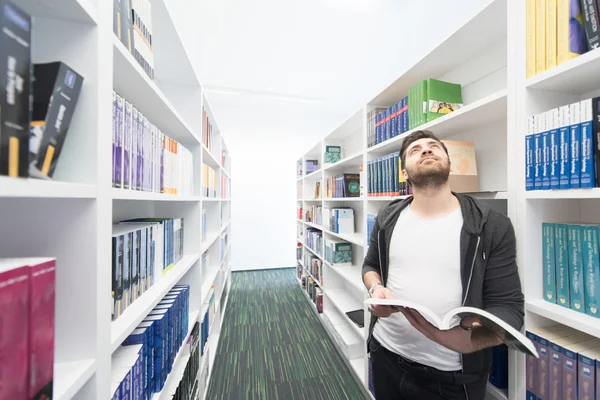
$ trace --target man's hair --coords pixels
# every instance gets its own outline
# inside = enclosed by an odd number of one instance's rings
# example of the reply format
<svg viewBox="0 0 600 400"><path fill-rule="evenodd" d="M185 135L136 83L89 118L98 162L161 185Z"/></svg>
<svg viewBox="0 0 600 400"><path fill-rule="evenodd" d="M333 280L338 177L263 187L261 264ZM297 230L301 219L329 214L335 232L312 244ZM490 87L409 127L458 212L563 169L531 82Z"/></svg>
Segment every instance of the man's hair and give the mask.
<svg viewBox="0 0 600 400"><path fill-rule="evenodd" d="M409 146L414 142L421 139L428 138L432 139L440 143L442 147L448 156L448 151L444 143L439 140L431 131L423 130L419 130L414 132L409 135L403 140L400 151L401 165L403 170L407 167L405 162L406 158L406 152Z"/></svg>

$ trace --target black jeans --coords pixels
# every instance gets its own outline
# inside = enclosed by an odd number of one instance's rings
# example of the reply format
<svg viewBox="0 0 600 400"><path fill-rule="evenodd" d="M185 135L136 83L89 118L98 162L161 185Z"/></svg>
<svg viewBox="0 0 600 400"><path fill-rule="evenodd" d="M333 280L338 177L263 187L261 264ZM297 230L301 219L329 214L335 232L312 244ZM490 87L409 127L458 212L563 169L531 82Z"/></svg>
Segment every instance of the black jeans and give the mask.
<svg viewBox="0 0 600 400"><path fill-rule="evenodd" d="M372 363L372 370L376 400L436 400L440 399L465 400L483 400L486 394L487 374L483 376L453 372L441 371L406 359L382 346L376 339L372 337L369 350Z"/></svg>

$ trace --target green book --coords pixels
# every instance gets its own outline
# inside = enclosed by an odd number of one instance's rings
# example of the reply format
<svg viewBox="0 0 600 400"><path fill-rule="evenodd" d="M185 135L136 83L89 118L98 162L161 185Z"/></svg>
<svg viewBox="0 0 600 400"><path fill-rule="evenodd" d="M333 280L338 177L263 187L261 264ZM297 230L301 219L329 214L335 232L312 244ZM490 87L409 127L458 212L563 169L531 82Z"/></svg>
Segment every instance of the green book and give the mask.
<svg viewBox="0 0 600 400"><path fill-rule="evenodd" d="M571 303L570 308L581 313L585 313L584 280L582 250L582 228L580 225L572 224L567 224L568 243L569 263L570 293Z"/></svg>
<svg viewBox="0 0 600 400"><path fill-rule="evenodd" d="M341 146L337 146L329 145L327 147L326 145L326 150L324 156L324 162L327 163L333 163L337 162L341 160Z"/></svg>
<svg viewBox="0 0 600 400"><path fill-rule="evenodd" d="M428 89L428 81L424 79L421 83L420 87L419 108L419 117L420 121L419 125L422 125L428 122L427 113L427 108L426 103L427 105Z"/></svg>
<svg viewBox="0 0 600 400"><path fill-rule="evenodd" d="M556 291L556 276L555 253L555 231L553 223L544 222L542 224L543 240L544 284L544 299L549 302L556 303L557 294Z"/></svg>
<svg viewBox="0 0 600 400"><path fill-rule="evenodd" d="M459 109L463 106L462 101L462 94L461 85L442 81L431 78L427 80L426 94L426 122L432 121Z"/></svg>

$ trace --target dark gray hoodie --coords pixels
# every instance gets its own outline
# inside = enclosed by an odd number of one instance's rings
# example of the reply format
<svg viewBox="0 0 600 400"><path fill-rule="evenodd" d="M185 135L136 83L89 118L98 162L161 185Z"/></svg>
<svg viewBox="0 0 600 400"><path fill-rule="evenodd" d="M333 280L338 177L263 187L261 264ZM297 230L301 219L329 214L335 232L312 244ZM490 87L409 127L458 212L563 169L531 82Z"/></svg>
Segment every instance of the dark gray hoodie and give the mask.
<svg viewBox="0 0 600 400"><path fill-rule="evenodd" d="M462 292L462 305L481 308L497 316L518 330L522 329L524 312L524 297L521 290L521 285L516 262L516 243L514 230L509 218L467 195L452 193L458 198L464 220L460 236L460 253ZM388 276L389 249L392 233L401 211L412 201L413 196L393 201L379 212L371 236L370 243L362 268L362 275L369 271L379 272L385 287ZM463 372L479 374L483 376L489 373L491 362L491 348L476 352L462 355ZM372 337L373 329L378 317L372 315L367 343L367 349Z"/></svg>

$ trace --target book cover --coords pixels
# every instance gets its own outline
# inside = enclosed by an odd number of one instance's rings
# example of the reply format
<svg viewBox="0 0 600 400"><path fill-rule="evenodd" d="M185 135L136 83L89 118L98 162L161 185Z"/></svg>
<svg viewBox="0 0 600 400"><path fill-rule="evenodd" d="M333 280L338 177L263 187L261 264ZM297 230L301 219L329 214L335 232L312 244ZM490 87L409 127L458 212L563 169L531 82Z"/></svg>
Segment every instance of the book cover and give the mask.
<svg viewBox="0 0 600 400"><path fill-rule="evenodd" d="M561 399L577 399L578 355L580 352L600 346L600 341L597 339L592 339L587 341L571 345L567 345L563 346L563 377L562 381L563 393Z"/></svg>
<svg viewBox="0 0 600 400"><path fill-rule="evenodd" d="M592 157L595 169L595 187L600 187L600 97L596 97L592 99L591 98L592 108L591 112L592 116L592 124L591 128L593 141L592 142L593 148L592 153Z"/></svg>
<svg viewBox="0 0 600 400"><path fill-rule="evenodd" d="M343 173L343 181L344 197L360 197L360 174Z"/></svg>
<svg viewBox="0 0 600 400"><path fill-rule="evenodd" d="M598 225L582 225L582 231L583 243L582 250L585 302L585 310L586 314L600 318L600 265L598 248L600 245L598 235Z"/></svg>
<svg viewBox="0 0 600 400"><path fill-rule="evenodd" d="M0 23L2 30L0 45L0 107L1 111L0 116L0 175L5 175L13 177L28 177L28 146L30 127L30 94L32 82L30 67L32 30L31 17L15 5L11 1L1 0L2 13L0 13Z"/></svg>
<svg viewBox="0 0 600 400"><path fill-rule="evenodd" d="M570 105L571 130L570 137L571 168L570 179L570 188L580 188L581 160L581 110L580 103L578 102Z"/></svg>
<svg viewBox="0 0 600 400"><path fill-rule="evenodd" d="M33 105L31 125L33 129L30 133L29 148L30 162L29 175L38 178L52 177L55 170L75 112L84 79L81 75L63 62L53 62L42 64L34 64L33 95Z"/></svg>
<svg viewBox="0 0 600 400"><path fill-rule="evenodd" d="M555 108L549 112L551 121L551 127L549 135L549 150L550 158L549 165L550 185L550 189L559 189L560 185L559 184L559 140L560 118L559 109Z"/></svg>
<svg viewBox="0 0 600 400"><path fill-rule="evenodd" d="M456 83L446 82L430 78L426 82L427 96L425 100L427 109L426 118L423 122L429 122L440 117L448 114L459 109L463 106L462 93L461 85Z"/></svg>
<svg viewBox="0 0 600 400"><path fill-rule="evenodd" d="M573 333L571 328L566 328L562 329L555 329L549 330L541 328L531 330L537 335L537 345L539 356L537 369L538 374L537 379L538 385L536 394L538 399L544 399L549 398L550 384L550 342L553 340L566 337Z"/></svg>
<svg viewBox="0 0 600 400"><path fill-rule="evenodd" d="M533 136L534 152L534 190L538 190L542 189L542 176L543 154L542 137L543 119L543 114L539 114L534 117L535 127L535 132Z"/></svg>
<svg viewBox="0 0 600 400"><path fill-rule="evenodd" d="M584 333L573 333L571 335L556 339L550 340L549 367L549 380L550 378L548 398L551 399L560 399L562 395L563 391L562 385L563 381L563 367L564 361L563 356L564 346L571 345L587 341L592 338L590 336Z"/></svg>
<svg viewBox="0 0 600 400"><path fill-rule="evenodd" d="M544 272L543 277L544 299L551 303L556 303L556 279L555 257L554 240L555 236L553 223L542 222L543 248L543 254Z"/></svg>
<svg viewBox="0 0 600 400"><path fill-rule="evenodd" d="M557 19L557 63L561 64L582 54L588 51L588 48L584 24L584 18L582 13L580 0L558 0Z"/></svg>
<svg viewBox="0 0 600 400"><path fill-rule="evenodd" d="M543 121L542 139L541 137L542 145L542 189L546 190L550 189L550 132L552 129L553 120L551 111L548 111L543 114L544 123Z"/></svg>
<svg viewBox="0 0 600 400"><path fill-rule="evenodd" d="M112 302L113 300L112 309L112 319L113 321L120 316L122 312L123 290L123 243L124 239L122 235L113 235L112 240Z"/></svg>
<svg viewBox="0 0 600 400"><path fill-rule="evenodd" d="M597 400L596 385L596 379L600 379L600 377L596 377L596 359L600 359L600 347L582 351L578 356L578 383L577 398L580 400Z"/></svg>
<svg viewBox="0 0 600 400"><path fill-rule="evenodd" d="M29 355L30 359L29 376L29 398L34 400L51 399L53 393L54 369L55 310L56 278L56 259L39 259L30 261L29 298L29 324L31 328L29 332Z"/></svg>
<svg viewBox="0 0 600 400"><path fill-rule="evenodd" d="M596 0L581 0L581 7L583 15L584 22L584 26L589 50L592 50L600 46L600 38L598 12L598 6Z"/></svg>
<svg viewBox="0 0 600 400"><path fill-rule="evenodd" d="M132 143L133 143L132 136L133 132L132 127L132 104L125 99L124 103L125 107L124 120L124 134L123 157L123 189L130 189L131 173L131 165Z"/></svg>
<svg viewBox="0 0 600 400"><path fill-rule="evenodd" d="M567 227L567 224L556 223L555 226L555 234L556 274L557 304L569 308L571 303L570 298L569 260Z"/></svg>
<svg viewBox="0 0 600 400"><path fill-rule="evenodd" d="M30 322L28 317L29 307L30 276L27 261L23 259L0 259L0 324L3 328L0 337L0 352L3 360L10 360L10 362L0 362L0 376L2 376L2 389L0 393L3 399L27 399L29 390L28 379L29 358L28 345Z"/></svg>
<svg viewBox="0 0 600 400"><path fill-rule="evenodd" d="M112 187L116 187L117 178L116 177L116 171L117 149L117 94L113 89L112 94Z"/></svg>
<svg viewBox="0 0 600 400"><path fill-rule="evenodd" d="M137 122L139 113L135 106L132 105L132 111L131 132L132 136L131 163L131 179L130 186L131 190L138 190L137 187L138 160L139 152L138 143L139 145L138 131L138 127Z"/></svg>
<svg viewBox="0 0 600 400"><path fill-rule="evenodd" d="M446 140L442 140L447 149L450 160L450 174L448 179L451 190L458 193L471 192L479 192L479 180L477 170L476 156L473 142Z"/></svg>
<svg viewBox="0 0 600 400"><path fill-rule="evenodd" d="M527 123L527 133L525 138L526 164L526 190L534 190L534 145L533 137L535 126L534 116L529 116Z"/></svg>
<svg viewBox="0 0 600 400"><path fill-rule="evenodd" d="M327 163L333 163L337 162L341 160L341 153L342 149L341 146L327 145L324 157L324 162Z"/></svg>
<svg viewBox="0 0 600 400"><path fill-rule="evenodd" d="M570 110L570 106L564 106L559 108L559 120L560 118L559 128L559 189L566 189L570 188L570 166L571 162L570 155L570 124L571 126Z"/></svg>
<svg viewBox="0 0 600 400"><path fill-rule="evenodd" d="M568 224L567 227L568 242L569 264L570 290L570 299L571 304L570 308L581 313L585 313L585 300L584 293L582 247L582 228L580 225L572 224Z"/></svg>
<svg viewBox="0 0 600 400"><path fill-rule="evenodd" d="M593 119L592 98L581 101L580 111L581 113L581 159L580 186L582 188L592 188L596 186L595 168L595 157L593 123ZM600 149L598 152L598 157L600 157Z"/></svg>
<svg viewBox="0 0 600 400"><path fill-rule="evenodd" d="M124 312L126 308L130 306L131 302L131 260L131 232L123 233L123 296L122 309Z"/></svg>

